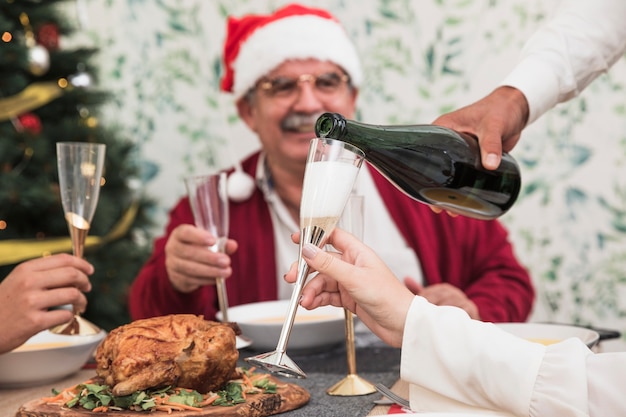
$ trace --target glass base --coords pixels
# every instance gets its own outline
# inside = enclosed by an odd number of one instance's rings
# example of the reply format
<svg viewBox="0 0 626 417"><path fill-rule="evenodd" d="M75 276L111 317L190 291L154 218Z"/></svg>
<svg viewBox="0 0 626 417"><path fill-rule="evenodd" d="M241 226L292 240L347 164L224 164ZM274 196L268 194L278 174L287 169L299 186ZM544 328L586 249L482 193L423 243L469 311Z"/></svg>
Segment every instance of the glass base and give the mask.
<svg viewBox="0 0 626 417"><path fill-rule="evenodd" d="M370 394L377 391L374 385L368 381L355 374L349 374L327 390L327 394L335 396L357 396Z"/></svg>
<svg viewBox="0 0 626 417"><path fill-rule="evenodd" d="M306 378L306 374L287 356L285 352L274 351L243 359L249 363L272 373L287 377Z"/></svg>
<svg viewBox="0 0 626 417"><path fill-rule="evenodd" d="M79 314L75 314L70 322L61 324L53 327L49 329L50 332L55 334L70 335L76 335L83 336L94 335L100 333L101 329L97 326L86 319L82 318Z"/></svg>

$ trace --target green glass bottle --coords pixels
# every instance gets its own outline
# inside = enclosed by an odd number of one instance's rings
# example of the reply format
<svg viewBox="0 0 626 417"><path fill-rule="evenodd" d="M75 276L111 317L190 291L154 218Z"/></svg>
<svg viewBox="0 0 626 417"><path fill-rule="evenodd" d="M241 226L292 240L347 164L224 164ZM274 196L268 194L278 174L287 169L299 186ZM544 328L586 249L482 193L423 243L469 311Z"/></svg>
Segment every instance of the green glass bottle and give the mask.
<svg viewBox="0 0 626 417"><path fill-rule="evenodd" d="M495 170L486 170L481 164L479 147L476 138L447 128L434 125L372 125L349 120L337 113L325 113L318 118L315 128L318 137L336 139L356 146L364 152L366 160L402 191L418 201L473 218L488 220L501 216L512 206L518 196L521 186L520 171L516 161L508 154L503 154L500 166Z"/></svg>

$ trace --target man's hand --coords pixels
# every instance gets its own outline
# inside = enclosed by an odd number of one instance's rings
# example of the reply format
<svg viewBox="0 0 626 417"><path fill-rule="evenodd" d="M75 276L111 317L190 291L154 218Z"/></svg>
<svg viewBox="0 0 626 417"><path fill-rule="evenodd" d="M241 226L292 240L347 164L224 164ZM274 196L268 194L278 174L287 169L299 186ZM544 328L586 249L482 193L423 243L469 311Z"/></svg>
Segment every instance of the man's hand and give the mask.
<svg viewBox="0 0 626 417"><path fill-rule="evenodd" d="M477 137L480 146L482 163L485 168L492 170L499 166L502 152L508 152L513 149L519 140L522 131L526 125L529 113L528 103L524 95L518 90L512 87L503 86L497 88L487 96L472 104L441 116L432 123Z"/></svg>
<svg viewBox="0 0 626 417"><path fill-rule="evenodd" d="M404 278L404 283L410 291L427 299L432 304L444 306L456 306L466 311L472 319L480 320L480 315L477 307L474 302L469 299L462 290L448 283L440 283L424 287L410 277Z"/></svg>
<svg viewBox="0 0 626 417"><path fill-rule="evenodd" d="M216 277L228 278L232 273L230 255L237 250L237 242L229 239L226 245L226 253L217 253L208 249L217 242L216 238L206 231L189 224L185 224L177 227L170 236L165 247L166 259L165 263L168 276L173 287L180 292L189 293L204 285L214 285Z"/></svg>

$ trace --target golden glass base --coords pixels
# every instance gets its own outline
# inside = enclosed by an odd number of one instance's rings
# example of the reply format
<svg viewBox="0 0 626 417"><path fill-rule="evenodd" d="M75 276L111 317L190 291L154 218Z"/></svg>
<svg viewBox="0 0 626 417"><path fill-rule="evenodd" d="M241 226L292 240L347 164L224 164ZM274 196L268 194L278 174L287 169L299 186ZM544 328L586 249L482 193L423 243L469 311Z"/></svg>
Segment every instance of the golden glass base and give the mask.
<svg viewBox="0 0 626 417"><path fill-rule="evenodd" d="M335 396L357 396L370 394L376 392L374 385L356 374L349 374L327 390L327 394Z"/></svg>

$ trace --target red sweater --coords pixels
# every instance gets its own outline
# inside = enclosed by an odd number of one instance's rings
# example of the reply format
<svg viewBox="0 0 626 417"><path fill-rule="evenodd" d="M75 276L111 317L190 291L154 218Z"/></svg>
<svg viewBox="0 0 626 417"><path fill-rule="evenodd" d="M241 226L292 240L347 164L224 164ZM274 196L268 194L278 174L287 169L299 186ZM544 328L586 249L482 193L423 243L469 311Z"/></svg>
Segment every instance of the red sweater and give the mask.
<svg viewBox="0 0 626 417"><path fill-rule="evenodd" d="M460 288L477 306L482 320L496 322L525 321L530 313L534 299L534 291L528 272L515 258L513 248L507 237L507 232L498 221L485 221L433 213L428 206L413 200L399 191L375 170L371 169L376 186L390 213L409 246L415 250L421 265L425 284L447 282ZM230 237L238 242L239 249L231 258L233 275L225 281L230 305L234 306L247 303L277 299L275 252L270 213L261 191L257 188L251 198L241 203L230 202ZM165 267L165 244L172 230L184 223L193 224L193 216L186 196L171 211L165 235L155 240L153 253L138 275L130 290L129 303L130 313L133 320L161 315L186 313L201 314L212 320L219 309L215 286L206 286L186 294L176 291L169 282ZM242 163L244 170L254 176L258 159L258 152Z"/></svg>

